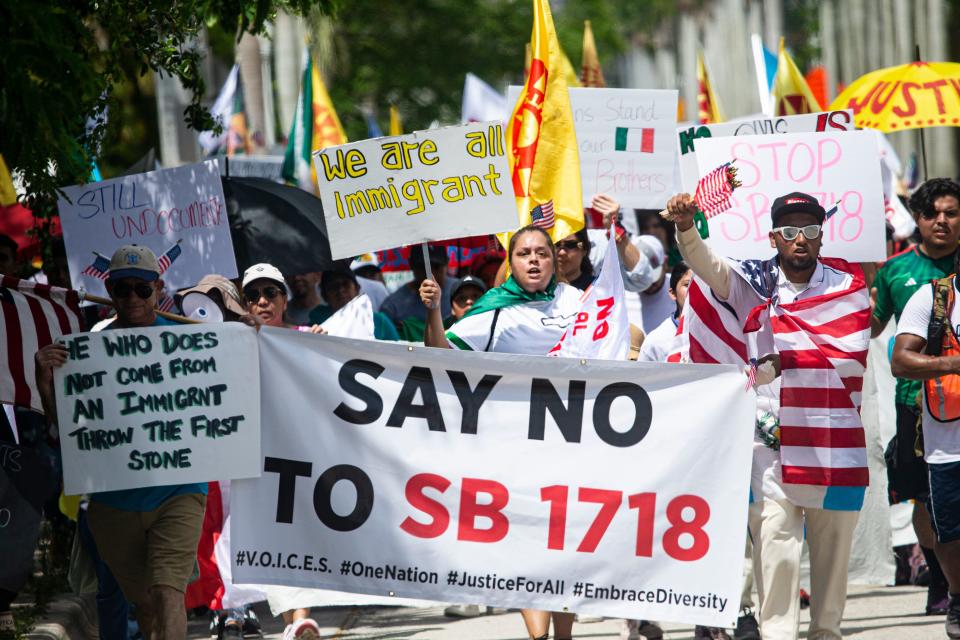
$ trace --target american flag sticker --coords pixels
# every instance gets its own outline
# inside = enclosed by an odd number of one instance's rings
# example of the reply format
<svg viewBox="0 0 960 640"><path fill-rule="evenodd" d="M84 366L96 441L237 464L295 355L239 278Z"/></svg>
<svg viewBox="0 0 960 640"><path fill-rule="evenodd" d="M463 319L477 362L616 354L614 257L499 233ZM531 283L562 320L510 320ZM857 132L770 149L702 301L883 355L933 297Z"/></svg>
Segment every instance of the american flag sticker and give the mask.
<svg viewBox="0 0 960 640"><path fill-rule="evenodd" d="M654 128L621 127L617 127L615 137L615 151L621 151L650 153L654 153Z"/></svg>
<svg viewBox="0 0 960 640"><path fill-rule="evenodd" d="M554 209L552 199L533 208L531 212L531 224L544 229L550 229L554 224Z"/></svg>

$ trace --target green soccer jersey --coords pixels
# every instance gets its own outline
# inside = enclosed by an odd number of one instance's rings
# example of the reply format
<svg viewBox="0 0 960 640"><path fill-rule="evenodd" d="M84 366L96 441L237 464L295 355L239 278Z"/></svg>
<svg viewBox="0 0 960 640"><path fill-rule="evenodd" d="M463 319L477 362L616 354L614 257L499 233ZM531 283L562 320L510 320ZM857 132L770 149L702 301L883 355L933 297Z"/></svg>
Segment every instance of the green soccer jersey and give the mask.
<svg viewBox="0 0 960 640"><path fill-rule="evenodd" d="M873 285L877 290L877 300L873 315L885 324L893 314L898 322L901 314L909 299L921 286L928 285L933 280L941 278L953 272L954 255L934 260L922 252L918 245L890 257L878 271ZM922 385L919 381L897 378L895 401L898 403L912 405Z"/></svg>

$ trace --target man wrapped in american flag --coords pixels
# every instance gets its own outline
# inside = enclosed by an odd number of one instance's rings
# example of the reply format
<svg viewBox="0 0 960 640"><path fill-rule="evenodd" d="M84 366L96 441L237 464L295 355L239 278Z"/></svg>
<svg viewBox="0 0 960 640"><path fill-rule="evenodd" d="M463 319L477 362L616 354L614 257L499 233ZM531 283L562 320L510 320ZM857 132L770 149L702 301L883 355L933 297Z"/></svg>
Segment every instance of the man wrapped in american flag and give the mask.
<svg viewBox="0 0 960 640"><path fill-rule="evenodd" d="M842 260L820 258L825 211L815 198L803 193L792 193L775 199L771 211L773 229L768 238L777 255L765 261L732 261L715 255L694 228L695 202L686 194L672 197L663 216L676 222L679 251L696 276L690 287L675 348L678 359L692 362L750 364L758 395L748 528L754 543L754 566L759 596L761 636L766 640L798 638L800 558L805 534L809 544L811 571L811 638L839 638L845 599L852 538L868 480L864 431L858 413L870 331L870 302L861 268Z"/></svg>

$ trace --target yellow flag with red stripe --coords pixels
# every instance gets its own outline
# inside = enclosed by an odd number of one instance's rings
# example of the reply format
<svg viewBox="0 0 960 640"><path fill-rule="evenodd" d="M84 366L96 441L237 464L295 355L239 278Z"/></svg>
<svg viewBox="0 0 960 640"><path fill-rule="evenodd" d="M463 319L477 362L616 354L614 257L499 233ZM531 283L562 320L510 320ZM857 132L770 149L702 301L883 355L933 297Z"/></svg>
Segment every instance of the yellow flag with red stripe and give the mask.
<svg viewBox="0 0 960 640"><path fill-rule="evenodd" d="M518 220L520 227L533 223L549 231L554 243L584 227L579 157L573 117L565 74L564 56L555 32L548 0L534 0L534 21L530 45L531 55L530 70L507 127L506 136L512 183L518 207ZM503 245L507 246L511 234L505 233L498 236Z"/></svg>
<svg viewBox="0 0 960 640"><path fill-rule="evenodd" d="M702 52L701 50L697 55L698 99L698 119L701 124L711 124L720 123L724 121L718 100L711 86Z"/></svg>
<svg viewBox="0 0 960 640"><path fill-rule="evenodd" d="M17 201L17 196L10 172L4 160L2 155L0 155L0 206L9 206L13 204Z"/></svg>
<svg viewBox="0 0 960 640"><path fill-rule="evenodd" d="M820 108L803 75L785 49L784 39L780 38L777 71L773 83L772 94L776 116L794 115L819 112Z"/></svg>
<svg viewBox="0 0 960 640"><path fill-rule="evenodd" d="M346 144L348 141L331 99L328 93L317 65L313 64L311 68L312 101L313 123L311 141L311 155L315 152L328 147ZM310 165L312 184L318 185L315 166L311 160Z"/></svg>

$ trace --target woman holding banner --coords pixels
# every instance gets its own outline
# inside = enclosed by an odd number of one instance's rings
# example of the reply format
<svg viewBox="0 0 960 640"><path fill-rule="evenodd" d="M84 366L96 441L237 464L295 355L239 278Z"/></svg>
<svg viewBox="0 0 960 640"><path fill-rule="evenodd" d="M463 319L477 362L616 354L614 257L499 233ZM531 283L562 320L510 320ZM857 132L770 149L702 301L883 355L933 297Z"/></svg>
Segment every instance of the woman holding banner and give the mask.
<svg viewBox="0 0 960 640"><path fill-rule="evenodd" d="M431 279L424 280L420 288L420 296L428 310L425 345L439 348L457 348L462 350L545 355L559 342L565 330L580 309L580 291L572 286L557 282L555 274L557 260L556 249L548 233L541 228L528 224L511 237L508 247L508 257L511 273L504 284L488 291L474 303L469 311L445 333L440 308L441 288ZM560 640L571 638L574 614L521 609L521 613L531 639L545 640L548 636L552 616L555 639Z"/></svg>

